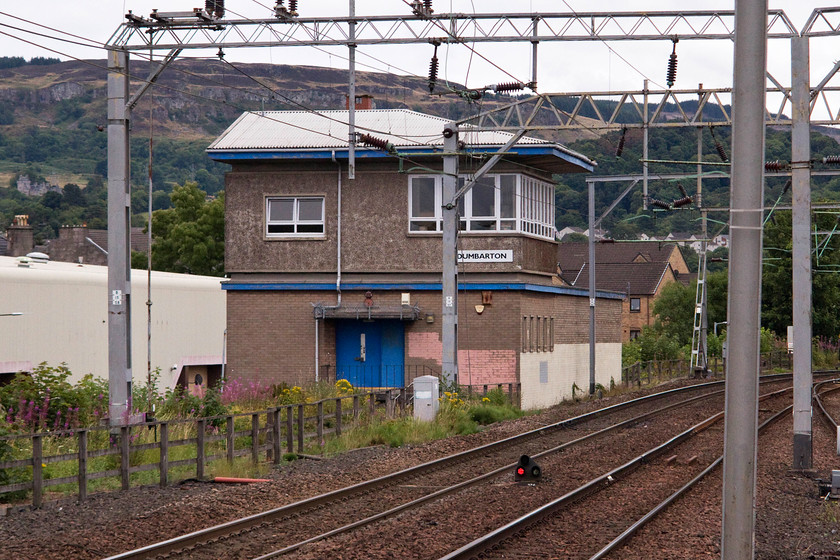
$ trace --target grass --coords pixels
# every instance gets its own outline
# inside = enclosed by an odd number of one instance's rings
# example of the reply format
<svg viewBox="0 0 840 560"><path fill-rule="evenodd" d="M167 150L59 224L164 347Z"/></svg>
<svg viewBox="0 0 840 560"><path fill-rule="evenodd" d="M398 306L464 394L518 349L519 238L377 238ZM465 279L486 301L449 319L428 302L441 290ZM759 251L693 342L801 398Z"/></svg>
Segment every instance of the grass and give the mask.
<svg viewBox="0 0 840 560"><path fill-rule="evenodd" d="M440 409L435 422L416 421L413 417L385 418L385 410L379 408L371 416L366 401L361 404L358 418L352 418L352 404L346 400L343 404L344 418L341 435L326 434L321 442L311 436L305 441L304 454L332 456L353 449L379 445L394 447L417 444L447 437L474 433L493 423L522 416L523 412L510 404L508 397L497 388L484 396L460 397L457 392L446 392L440 400ZM218 456L222 458L205 462L205 479L219 476L253 478L264 477L274 465L266 460L265 450L260 450L261 460L255 464L250 460L252 413L243 413L234 417L234 450L245 453L229 463L226 458L226 437L216 441L205 438L205 457ZM161 429L135 425L128 430L131 447L128 463L132 467L144 466L148 469L129 473L130 486L159 485L160 448L142 449L145 445L153 446L160 441ZM45 481L78 477L78 436L70 432L69 436L47 435L42 438L44 462L41 467ZM120 470L119 438L105 429L88 430L88 474ZM196 459L196 419L172 420L168 422L168 463ZM25 437L13 441L3 461L32 458L32 440ZM118 490L122 487L121 476L117 475L88 480L88 493ZM6 478L0 484L11 484L33 480L32 466L0 471ZM169 483L196 477L196 464L169 466L167 477ZM45 488L45 499L78 494L78 483L73 481ZM307 395L305 432L312 435L317 425L313 417L318 407L312 402L317 393ZM31 500L31 490L0 495L0 503L7 502L19 503ZM208 436L227 434L227 421L223 417L216 428L211 420L207 420ZM335 411L335 401L326 401L323 406L325 414ZM285 462L297 459L296 453L286 453L281 457ZM325 417L325 430L334 427L334 419ZM336 398L336 393L325 387L321 390L329 398ZM261 430L266 427L267 416L262 413L259 417ZM345 397L353 388L335 387ZM285 432L281 437L281 450L287 452ZM267 434L260 433L260 445L265 445ZM281 417L284 433L286 417L284 412ZM113 454L93 456L109 450Z"/></svg>
<svg viewBox="0 0 840 560"><path fill-rule="evenodd" d="M834 501L824 501L818 516L818 518L821 522L828 523L836 523L840 522L840 502Z"/></svg>
<svg viewBox="0 0 840 560"><path fill-rule="evenodd" d="M465 435L478 432L483 426L509 419L521 417L524 413L507 402L507 397L499 390L489 392L487 396L465 401L459 398L457 393L445 393L441 400L440 410L434 422L417 421L412 417L389 419L378 416L369 421L365 421L344 431L341 436L325 441L320 451L326 455L334 455L353 449L378 445L397 447L422 443L459 435Z"/></svg>

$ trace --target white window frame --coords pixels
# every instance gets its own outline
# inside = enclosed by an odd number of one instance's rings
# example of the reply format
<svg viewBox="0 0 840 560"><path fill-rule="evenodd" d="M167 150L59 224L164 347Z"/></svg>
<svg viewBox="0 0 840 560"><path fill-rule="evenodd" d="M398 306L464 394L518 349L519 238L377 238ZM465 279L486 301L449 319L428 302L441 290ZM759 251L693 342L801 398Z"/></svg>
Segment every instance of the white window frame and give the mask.
<svg viewBox="0 0 840 560"><path fill-rule="evenodd" d="M460 226L462 232L480 234L517 233L547 239L554 240L556 229L554 223L555 208L554 197L554 186L550 183L525 175L514 173L486 174L483 179L493 180L495 187L494 216L473 216L473 189L471 189L459 200ZM438 234L442 232L442 175L411 175L408 179L408 231L413 234ZM415 217L412 197L414 179L434 179L434 217ZM515 177L514 193L515 201L514 216L502 218L502 176ZM494 224L491 229L477 227L491 222ZM461 176L458 181L461 186L469 176ZM418 229L422 226L427 227L434 222L434 229Z"/></svg>
<svg viewBox="0 0 840 560"><path fill-rule="evenodd" d="M318 195L278 195L276 196L267 196L265 200L265 238L323 238L325 234L325 197ZM291 220L270 220L270 206L273 201L285 201L294 200L293 215ZM318 200L321 204L321 218L317 220L307 220L299 218L300 201L309 201ZM292 231L284 232L270 232L271 225L291 227ZM310 228L314 226L320 226L320 231L298 231L301 227Z"/></svg>

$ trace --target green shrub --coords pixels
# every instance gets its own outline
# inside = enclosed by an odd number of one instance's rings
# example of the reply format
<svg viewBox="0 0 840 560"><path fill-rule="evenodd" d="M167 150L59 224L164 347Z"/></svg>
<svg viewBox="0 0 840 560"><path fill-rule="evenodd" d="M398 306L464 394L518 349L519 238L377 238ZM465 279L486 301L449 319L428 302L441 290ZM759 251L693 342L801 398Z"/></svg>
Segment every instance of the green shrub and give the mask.
<svg viewBox="0 0 840 560"><path fill-rule="evenodd" d="M69 382L71 373L65 364L53 367L41 362L29 375L23 374L16 375L10 383L0 388L0 404L6 412L6 423L17 431L44 431L68 429L96 424L108 411L108 386L106 381L88 375L74 385Z"/></svg>
<svg viewBox="0 0 840 560"><path fill-rule="evenodd" d="M503 406L509 404L509 400L507 395L502 389L498 387L487 392L487 393L482 399L483 402L488 402L493 405L499 406ZM485 398L488 401L484 401Z"/></svg>
<svg viewBox="0 0 840 560"><path fill-rule="evenodd" d="M223 404L219 390L213 387L207 391L202 399L202 404L199 416L204 417L216 417L228 414L228 407ZM223 418L217 418L209 422L211 425L217 427L224 425L225 421Z"/></svg>
<svg viewBox="0 0 840 560"><path fill-rule="evenodd" d="M517 409L509 406L484 403L482 404L470 407L468 413L471 420L481 425L487 425L505 420L521 417L523 413Z"/></svg>

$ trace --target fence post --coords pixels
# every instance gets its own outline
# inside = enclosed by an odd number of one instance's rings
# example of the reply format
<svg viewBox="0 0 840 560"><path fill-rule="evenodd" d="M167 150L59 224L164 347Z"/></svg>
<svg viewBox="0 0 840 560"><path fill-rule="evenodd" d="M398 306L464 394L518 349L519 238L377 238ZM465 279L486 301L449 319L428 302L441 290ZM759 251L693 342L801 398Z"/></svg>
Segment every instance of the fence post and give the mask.
<svg viewBox="0 0 840 560"><path fill-rule="evenodd" d="M32 436L33 458L33 505L36 509L42 505L43 484L43 444L41 435L36 434Z"/></svg>
<svg viewBox="0 0 840 560"><path fill-rule="evenodd" d="M324 426L324 415L323 402L319 401L317 404L317 442L319 446L323 446Z"/></svg>
<svg viewBox="0 0 840 560"><path fill-rule="evenodd" d="M168 422L162 422L160 425L160 441L159 445L160 449L160 461L159 465L160 477L160 487L165 488L168 483Z"/></svg>
<svg viewBox="0 0 840 560"><path fill-rule="evenodd" d="M375 395L372 391L369 395L369 414L371 421L375 413Z"/></svg>
<svg viewBox="0 0 840 560"><path fill-rule="evenodd" d="M399 389L400 393L399 399L400 401L400 412L401 416L405 416L406 412L407 400L407 392L405 386Z"/></svg>
<svg viewBox="0 0 840 560"><path fill-rule="evenodd" d="M128 490L130 485L129 470L130 428L124 425L120 430L121 467L121 485L123 490Z"/></svg>
<svg viewBox="0 0 840 560"><path fill-rule="evenodd" d="M488 385L484 384L483 387L483 391L482 396L485 397L487 396L488 390Z"/></svg>
<svg viewBox="0 0 840 560"><path fill-rule="evenodd" d="M395 414L394 400L392 398L392 390L386 390L386 418L393 418Z"/></svg>
<svg viewBox="0 0 840 560"><path fill-rule="evenodd" d="M293 428L293 407L290 405L286 407L287 414L286 419L286 429L287 451L289 453L294 453Z"/></svg>
<svg viewBox="0 0 840 560"><path fill-rule="evenodd" d="M302 453L304 449L304 405L300 404L298 407L298 452Z"/></svg>
<svg viewBox="0 0 840 560"><path fill-rule="evenodd" d="M206 421L203 419L199 419L196 426L197 432L196 464L196 477L200 480L204 478L205 460L205 443Z"/></svg>
<svg viewBox="0 0 840 560"><path fill-rule="evenodd" d="M252 416L251 436L252 440L252 463L255 465L259 464L259 416L256 412Z"/></svg>
<svg viewBox="0 0 840 560"><path fill-rule="evenodd" d="M358 419L360 415L360 400L358 395L354 395L353 398L353 415L354 421L358 421Z"/></svg>
<svg viewBox="0 0 840 560"><path fill-rule="evenodd" d="M88 439L88 430L84 429L78 432L78 476L79 502L83 502L87 496L87 461Z"/></svg>
<svg viewBox="0 0 840 560"><path fill-rule="evenodd" d="M234 436L234 418L232 415L227 417L226 422L226 432L227 454L227 462L232 463L234 459L234 447L235 443Z"/></svg>
<svg viewBox="0 0 840 560"><path fill-rule="evenodd" d="M273 425L274 427L272 409L270 408L266 410L266 436L265 440L267 449L266 450L266 461L273 461L274 451L274 432Z"/></svg>
<svg viewBox="0 0 840 560"><path fill-rule="evenodd" d="M273 454L274 464L279 464L281 461L281 415L280 408L274 408L272 411L272 432Z"/></svg>
<svg viewBox="0 0 840 560"><path fill-rule="evenodd" d="M335 432L336 436L340 436L342 429L342 399L337 397L336 401L335 416Z"/></svg>

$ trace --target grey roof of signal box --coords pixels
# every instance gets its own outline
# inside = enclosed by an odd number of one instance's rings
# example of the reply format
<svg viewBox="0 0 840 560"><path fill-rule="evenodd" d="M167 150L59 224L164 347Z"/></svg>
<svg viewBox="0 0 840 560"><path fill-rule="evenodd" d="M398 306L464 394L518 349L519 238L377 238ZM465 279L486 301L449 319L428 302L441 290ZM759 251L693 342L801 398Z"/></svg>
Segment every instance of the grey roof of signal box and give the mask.
<svg viewBox="0 0 840 560"><path fill-rule="evenodd" d="M348 158L349 111L345 110L318 111L292 111L245 112L206 149L212 159L228 163L247 161L297 159ZM443 131L448 119L403 109L355 110L355 131L392 143L398 152L413 157L439 157L443 146ZM594 161L558 143L524 135L508 152L507 157L525 162L547 171L560 173L592 171L596 165ZM466 152L494 153L511 138L512 134L498 131L472 131L469 125L461 125L460 138L466 145ZM393 157L385 152L356 144L356 157L361 159L370 158Z"/></svg>

